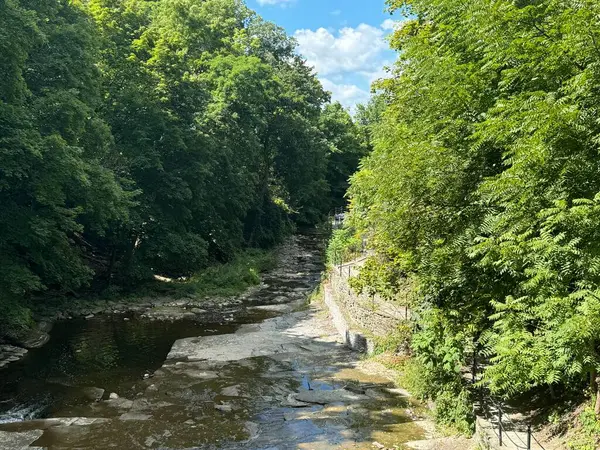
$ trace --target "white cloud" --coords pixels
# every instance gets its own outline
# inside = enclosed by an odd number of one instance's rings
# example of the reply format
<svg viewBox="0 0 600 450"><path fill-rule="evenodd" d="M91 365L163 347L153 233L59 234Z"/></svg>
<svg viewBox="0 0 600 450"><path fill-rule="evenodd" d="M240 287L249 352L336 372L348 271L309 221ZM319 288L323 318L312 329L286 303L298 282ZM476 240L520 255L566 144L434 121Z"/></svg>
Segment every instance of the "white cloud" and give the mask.
<svg viewBox="0 0 600 450"><path fill-rule="evenodd" d="M401 25L403 21L398 21L391 19L387 19L381 24L381 28L384 30L394 30L400 26Z"/></svg>
<svg viewBox="0 0 600 450"><path fill-rule="evenodd" d="M370 97L370 93L360 88L356 85L352 84L336 83L326 78L321 78L320 80L325 90L326 90L332 93L332 97L334 101L338 101L345 107L349 109L353 112L356 105L360 103L366 103Z"/></svg>
<svg viewBox="0 0 600 450"><path fill-rule="evenodd" d="M332 11L329 13L333 16L337 16L341 15L342 11L339 9L337 9Z"/></svg>
<svg viewBox="0 0 600 450"><path fill-rule="evenodd" d="M259 4L259 5L263 6L268 5L279 5L283 7L284 7L289 4L294 2L296 0L257 0Z"/></svg>
<svg viewBox="0 0 600 450"><path fill-rule="evenodd" d="M344 27L336 33L332 33L324 28L320 28L315 31L306 29L297 30L294 35L298 42L300 53L306 58L309 65L314 66L320 75L327 75L337 73L344 73L360 71L373 71L379 68L381 60L381 54L387 47L382 29L362 23L355 28Z"/></svg>
<svg viewBox="0 0 600 450"><path fill-rule="evenodd" d="M294 35L298 43L299 53L303 55L309 65L315 68L324 88L332 93L332 99L341 103L354 114L357 103L367 103L370 97L369 87L373 81L390 76L384 67L391 64L386 37L390 31L400 26L401 22L388 19L378 27L362 23L355 28L347 27L342 28L337 31L320 28L315 30L305 29L297 30Z"/></svg>

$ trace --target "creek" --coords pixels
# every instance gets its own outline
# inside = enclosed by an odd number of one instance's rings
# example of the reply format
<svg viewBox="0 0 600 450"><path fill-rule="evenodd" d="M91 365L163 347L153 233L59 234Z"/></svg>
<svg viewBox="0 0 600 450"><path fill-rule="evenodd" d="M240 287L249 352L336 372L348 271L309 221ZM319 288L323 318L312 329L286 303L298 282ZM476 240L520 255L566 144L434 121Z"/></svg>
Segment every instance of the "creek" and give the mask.
<svg viewBox="0 0 600 450"><path fill-rule="evenodd" d="M261 286L235 300L244 314L232 314L217 323L201 323L193 319L157 320L152 311L137 315L111 315L56 323L46 346L31 352L21 361L0 372L0 449L166 449L368 449L376 442L384 448L400 448L408 441L422 439L427 435L420 425L420 406L388 378L363 368L361 358L342 345L322 305L307 303L307 298L319 283L323 268L319 245L313 236L298 236L281 250L277 268L265 275ZM169 315L176 314L173 307L169 307Z"/></svg>

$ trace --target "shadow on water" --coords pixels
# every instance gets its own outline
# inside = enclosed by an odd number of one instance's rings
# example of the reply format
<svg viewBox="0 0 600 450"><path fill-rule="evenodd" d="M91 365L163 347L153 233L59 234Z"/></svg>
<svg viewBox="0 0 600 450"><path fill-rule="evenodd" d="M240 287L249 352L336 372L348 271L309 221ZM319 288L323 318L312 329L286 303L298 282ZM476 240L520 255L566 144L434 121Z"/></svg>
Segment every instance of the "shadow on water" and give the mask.
<svg viewBox="0 0 600 450"><path fill-rule="evenodd" d="M424 432L415 422L414 414L419 411L419 405L395 389L389 380L377 375L368 374L356 368L358 355L333 342L299 336L289 345L297 350L230 361L208 360L167 360L151 379L141 381L140 376L147 361L142 358L132 379L129 393L112 403L108 401L67 408L71 414L52 413L53 417L78 416L101 418L104 422L83 426L47 426L44 433L33 445L54 449L145 449L265 449L276 450L309 449L371 449L374 440L390 448L401 448L405 441L424 439ZM295 315L281 332L286 333L312 319L317 312L312 309ZM2 430L23 431L30 427L26 422L1 425ZM293 401L299 395L315 396L308 402ZM41 428L33 422L31 428Z"/></svg>
<svg viewBox="0 0 600 450"><path fill-rule="evenodd" d="M146 373L151 373L161 366L175 340L193 336L233 333L237 325L200 324L191 320L173 322L141 320L134 317L112 316L88 320L80 319L58 322L52 330L50 342L40 349L33 350L21 361L0 372L0 423L45 417L65 415L72 407L88 403L95 393L87 387L105 388L107 396L110 392L134 393Z"/></svg>

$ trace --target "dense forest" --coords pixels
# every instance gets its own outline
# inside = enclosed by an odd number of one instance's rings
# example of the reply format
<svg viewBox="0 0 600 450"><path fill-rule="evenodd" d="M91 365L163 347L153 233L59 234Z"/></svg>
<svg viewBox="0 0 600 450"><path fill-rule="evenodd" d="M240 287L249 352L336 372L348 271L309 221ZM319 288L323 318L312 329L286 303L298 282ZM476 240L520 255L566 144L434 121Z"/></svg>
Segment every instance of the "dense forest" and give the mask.
<svg viewBox="0 0 600 450"><path fill-rule="evenodd" d="M351 211L348 229L335 236L349 247L364 235L374 252L355 285L369 286L391 299L411 305L416 321L410 343L414 357L406 369L418 394L436 400L439 418L468 428L472 397L464 372L476 371L479 386L504 399L535 393L548 400L585 393L597 400L595 414L600 414L598 390L600 363L600 128L598 113L600 102L600 5L597 1L527 0L504 1L390 0L391 9L403 12L407 18L396 30L390 43L399 53L390 78L378 83L383 110L368 129L375 151L363 161L350 186Z"/></svg>
<svg viewBox="0 0 600 450"><path fill-rule="evenodd" d="M244 248L276 245L296 225L316 224L334 206L342 205L348 178L368 148L360 128L340 105L332 102L311 69L295 51L295 42L274 24L265 21L238 0L3 0L0 4L0 266L0 310L4 327L27 320L27 304L48 294L65 295L134 286L157 275L182 278L213 264L228 261Z"/></svg>

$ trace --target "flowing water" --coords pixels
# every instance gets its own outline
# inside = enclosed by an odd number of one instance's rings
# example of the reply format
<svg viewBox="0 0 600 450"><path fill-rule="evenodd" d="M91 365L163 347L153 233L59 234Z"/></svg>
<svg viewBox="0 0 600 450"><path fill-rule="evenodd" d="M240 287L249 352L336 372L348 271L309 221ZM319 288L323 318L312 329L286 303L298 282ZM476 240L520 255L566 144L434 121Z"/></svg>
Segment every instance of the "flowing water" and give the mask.
<svg viewBox="0 0 600 450"><path fill-rule="evenodd" d="M374 440L396 449L409 440L422 439L425 434L415 423L416 404L402 393L397 393L389 379L356 369L359 358L339 344L325 313L318 308L306 306L306 297L319 282L322 267L319 250L313 238L299 237L283 251L279 268L268 274L262 288L242 298L249 311L242 323L201 324L192 320L160 321L134 316L107 316L84 320L72 320L56 323L47 346L32 351L21 361L0 372L0 450L14 450L34 447L54 450L79 449L252 449L304 449L371 448ZM119 398L108 398L113 391Z"/></svg>

